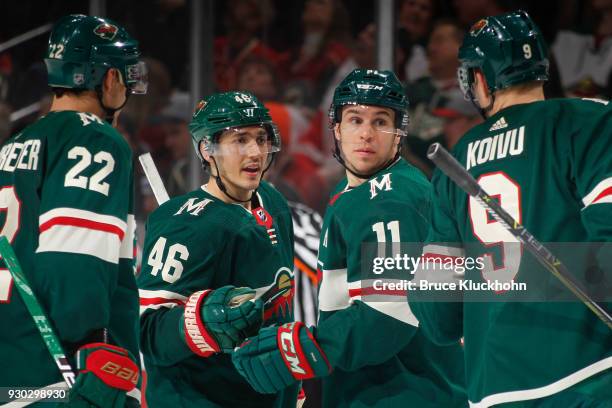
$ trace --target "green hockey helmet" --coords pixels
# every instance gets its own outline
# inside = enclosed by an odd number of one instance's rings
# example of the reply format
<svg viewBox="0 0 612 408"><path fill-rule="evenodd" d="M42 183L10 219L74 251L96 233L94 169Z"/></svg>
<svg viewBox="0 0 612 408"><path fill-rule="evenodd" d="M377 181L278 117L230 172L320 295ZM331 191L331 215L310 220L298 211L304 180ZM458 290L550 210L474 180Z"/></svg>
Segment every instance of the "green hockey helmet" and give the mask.
<svg viewBox="0 0 612 408"><path fill-rule="evenodd" d="M340 122L342 107L346 105L370 105L386 107L394 110L396 118L396 127L402 135L406 134L409 119L408 112L408 100L403 86L395 74L389 70L355 69L345 77L343 81L336 87L329 113L329 125L332 129L335 124Z"/></svg>
<svg viewBox="0 0 612 408"><path fill-rule="evenodd" d="M100 87L104 76L110 68L116 68L121 72L123 81L131 94L145 94L147 89L147 73L145 63L139 60L140 54L137 41L128 34L126 30L111 20L94 16L76 15L69 15L63 17L56 22L50 35L45 62L48 73L48 86L61 88L95 90Z"/></svg>
<svg viewBox="0 0 612 408"><path fill-rule="evenodd" d="M281 138L278 128L273 122L268 110L252 93L244 91L233 91L214 94L202 100L197 105L192 120L189 125L189 129L192 136L194 146L199 157L202 158L199 148L200 143L204 142L208 152L221 154L217 146L221 134L226 131L235 130L247 126L260 126L266 131L268 152L272 153L279 152L281 145Z"/></svg>
<svg viewBox="0 0 612 408"><path fill-rule="evenodd" d="M483 73L491 93L511 86L533 81L544 81L548 80L549 61L547 55L547 47L540 31L528 14L524 11L517 11L482 19L477 22L471 27L462 44L459 51L460 66L458 70L458 80L464 94L473 101L472 87L474 83L474 69L479 69Z"/></svg>

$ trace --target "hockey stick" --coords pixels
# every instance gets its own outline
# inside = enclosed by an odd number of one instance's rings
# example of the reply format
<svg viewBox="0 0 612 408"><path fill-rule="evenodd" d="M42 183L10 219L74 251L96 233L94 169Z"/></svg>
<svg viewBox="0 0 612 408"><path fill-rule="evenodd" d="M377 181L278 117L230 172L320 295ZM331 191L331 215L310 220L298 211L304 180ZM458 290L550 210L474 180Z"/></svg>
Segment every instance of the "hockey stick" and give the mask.
<svg viewBox="0 0 612 408"><path fill-rule="evenodd" d="M150 153L144 153L139 156L139 160L144 171L146 177L152 190L155 197L159 205L164 203L169 200L169 196L164 186L161 178Z"/></svg>
<svg viewBox="0 0 612 408"><path fill-rule="evenodd" d="M489 212L499 223L522 243L542 265L546 267L555 277L579 299L602 321L612 330L612 318L605 309L591 298L569 272L563 263L557 258L526 229L504 210L499 203L486 193L466 169L445 149L438 143L433 143L428 150L427 157L431 160L455 183L469 195L475 198L483 208L487 208Z"/></svg>
<svg viewBox="0 0 612 408"><path fill-rule="evenodd" d="M59 340L35 295L24 273L10 244L5 236L0 236L0 255L4 259L8 269L29 312L36 325L41 336L54 361L58 367L66 384L71 388L75 382L75 374L67 359L64 351Z"/></svg>
<svg viewBox="0 0 612 408"><path fill-rule="evenodd" d="M148 182L159 205L161 205L169 200L169 196L150 153L144 153L139 156L139 160L144 171ZM260 297L264 303L264 308L270 304L275 299L289 291L291 288L278 289L273 285L266 291Z"/></svg>

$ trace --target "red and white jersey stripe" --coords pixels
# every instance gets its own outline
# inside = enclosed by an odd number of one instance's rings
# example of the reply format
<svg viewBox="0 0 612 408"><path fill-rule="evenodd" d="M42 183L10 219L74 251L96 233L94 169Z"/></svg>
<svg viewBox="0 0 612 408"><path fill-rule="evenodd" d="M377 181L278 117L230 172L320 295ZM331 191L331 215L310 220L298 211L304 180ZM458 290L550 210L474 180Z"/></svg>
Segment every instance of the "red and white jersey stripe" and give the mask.
<svg viewBox="0 0 612 408"><path fill-rule="evenodd" d="M39 220L39 245L36 252L61 252L90 255L111 263L117 264L119 260L121 245L128 231L128 227L126 221L116 217L79 209L62 207L54 209L40 215Z"/></svg>
<svg viewBox="0 0 612 408"><path fill-rule="evenodd" d="M400 279L392 279L382 278L380 279L368 279L348 283L349 295L351 304L356 300L360 300L372 308L380 312L410 325L417 327L419 323L410 308L407 299L407 291L403 289L388 289L389 284L393 284L398 285L402 283Z"/></svg>
<svg viewBox="0 0 612 408"><path fill-rule="evenodd" d="M158 309L162 307L169 308L183 305L188 301L188 297L177 293L165 290L149 290L139 289L140 305L140 314L142 315L146 310L153 309Z"/></svg>
<svg viewBox="0 0 612 408"><path fill-rule="evenodd" d="M405 290L389 290L381 289L380 282L388 283L392 281L399 284L399 280L381 279L371 279L347 282L347 268L332 270L321 270L322 277L319 293L319 310L325 312L345 309L351 306L355 300L359 300L378 311L403 322L418 327L418 321L412 312L408 304Z"/></svg>
<svg viewBox="0 0 612 408"><path fill-rule="evenodd" d="M582 200L584 205L583 209L593 204L612 203L612 177L608 177L597 184Z"/></svg>

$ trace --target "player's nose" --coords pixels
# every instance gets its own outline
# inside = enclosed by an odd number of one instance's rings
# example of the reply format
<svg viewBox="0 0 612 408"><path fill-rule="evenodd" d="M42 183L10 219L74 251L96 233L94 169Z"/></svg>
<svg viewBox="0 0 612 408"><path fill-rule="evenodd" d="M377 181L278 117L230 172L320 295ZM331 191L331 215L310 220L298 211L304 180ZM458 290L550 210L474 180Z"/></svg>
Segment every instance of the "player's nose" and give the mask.
<svg viewBox="0 0 612 408"><path fill-rule="evenodd" d="M244 154L249 157L259 156L264 153L263 148L263 147L258 144L256 140L250 140L246 145L244 148Z"/></svg>
<svg viewBox="0 0 612 408"><path fill-rule="evenodd" d="M364 124L361 129L360 134L360 139L365 141L369 141L373 139L376 134L376 130L372 125L368 125Z"/></svg>

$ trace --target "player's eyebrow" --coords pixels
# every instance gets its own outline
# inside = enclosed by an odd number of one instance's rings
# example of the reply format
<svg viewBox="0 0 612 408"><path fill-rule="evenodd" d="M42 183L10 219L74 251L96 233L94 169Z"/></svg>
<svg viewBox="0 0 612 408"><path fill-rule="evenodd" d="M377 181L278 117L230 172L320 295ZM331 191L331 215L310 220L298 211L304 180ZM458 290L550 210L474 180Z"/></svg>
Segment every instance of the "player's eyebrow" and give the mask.
<svg viewBox="0 0 612 408"><path fill-rule="evenodd" d="M348 114L360 114L363 113L359 110L355 108L349 108L343 113Z"/></svg>
<svg viewBox="0 0 612 408"><path fill-rule="evenodd" d="M261 128L253 131L239 130L235 131L235 136L251 136L257 137L263 135L267 135L267 132L263 129Z"/></svg>
<svg viewBox="0 0 612 408"><path fill-rule="evenodd" d="M359 114L364 113L361 111L356 108L349 108L343 113L348 114ZM391 117L390 113L388 111L384 110L381 109L374 112L375 115L387 115L385 116Z"/></svg>
<svg viewBox="0 0 612 408"><path fill-rule="evenodd" d="M382 115L386 116L391 117L390 113L388 111L384 110L380 109L382 110L376 110L374 114L378 116L381 115Z"/></svg>

